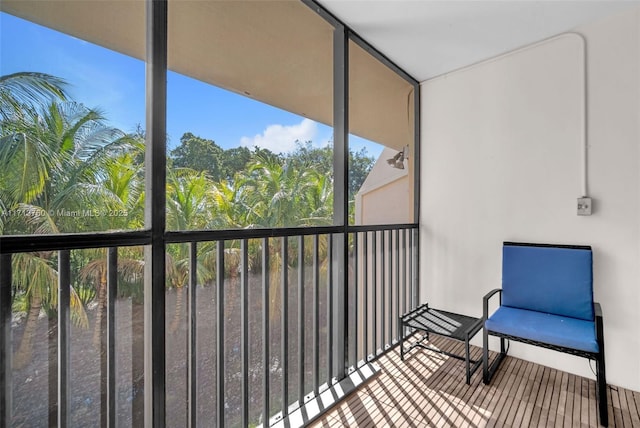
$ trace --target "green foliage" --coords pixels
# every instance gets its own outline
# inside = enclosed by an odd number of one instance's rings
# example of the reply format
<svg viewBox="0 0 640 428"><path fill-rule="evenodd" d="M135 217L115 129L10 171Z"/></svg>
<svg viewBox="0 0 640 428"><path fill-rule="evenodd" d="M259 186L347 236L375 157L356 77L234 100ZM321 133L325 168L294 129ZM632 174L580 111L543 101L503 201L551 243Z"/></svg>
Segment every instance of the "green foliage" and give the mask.
<svg viewBox="0 0 640 428"><path fill-rule="evenodd" d="M170 156L172 160L172 166L178 168L190 168L196 171L205 172L215 181L221 180L222 176L220 165L220 159L223 149L213 141L196 136L188 131L180 138L180 145L170 152Z"/></svg>
<svg viewBox="0 0 640 428"><path fill-rule="evenodd" d="M132 135L110 127L102 112L68 100L64 90L65 83L56 77L35 73L17 73L0 79L0 234L39 234L140 229L144 227L144 130L138 128ZM168 230L292 227L333 224L333 149L331 145L316 147L309 141L298 144L297 149L286 155L276 154L267 149L238 147L225 150L213 141L187 132L168 156L166 222ZM24 253L13 257L16 307L26 312L31 319L38 316L40 307L52 315L57 301L57 266L55 253ZM98 312L103 310L106 284L106 250L88 250L72 258L74 272L78 272L78 282L72 289L72 318L78 325L87 326L85 307L89 301L98 301ZM119 295L132 297L139 302L142 297L143 257L140 248L119 249ZM188 283L189 251L187 245L169 245L167 249L167 286L178 290ZM352 201L375 161L363 149L349 154L349 196ZM215 246L204 242L199 248L199 278L205 281L213 277ZM237 271L239 243L228 241L225 250L229 275ZM257 241L250 244L250 260L257 266L261 249ZM275 261L279 260L277 243L272 242L273 248L268 249Z"/></svg>

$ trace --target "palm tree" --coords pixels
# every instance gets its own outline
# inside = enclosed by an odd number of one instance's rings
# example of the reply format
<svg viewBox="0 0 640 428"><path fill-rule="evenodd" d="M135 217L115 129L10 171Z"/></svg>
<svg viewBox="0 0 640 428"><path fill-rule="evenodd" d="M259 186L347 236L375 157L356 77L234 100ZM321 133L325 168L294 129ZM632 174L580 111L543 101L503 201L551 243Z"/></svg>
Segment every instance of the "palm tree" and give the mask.
<svg viewBox="0 0 640 428"><path fill-rule="evenodd" d="M174 230L205 229L211 223L212 189L212 184L205 173L184 168L174 170L170 168L167 172L167 229ZM170 287L176 290L176 302L173 320L169 328L173 333L177 330L183 306L183 288L188 282L190 268L189 249L186 244L175 244L167 247L166 254L167 278ZM202 281L208 281L212 276L212 272L207 268L207 264L198 263L198 278ZM201 257L208 257L212 254L208 251L205 255L201 253Z"/></svg>
<svg viewBox="0 0 640 428"><path fill-rule="evenodd" d="M7 120L14 121L19 117L25 108L37 108L47 102L54 101L65 101L67 97L65 89L66 83L63 79L45 73L29 72L19 72L0 76L0 118L3 122Z"/></svg>
<svg viewBox="0 0 640 428"><path fill-rule="evenodd" d="M127 136L130 148L113 157L109 156L99 161L100 167L94 180L102 186L105 193L109 195L107 199L114 202L108 211L98 212L99 216L95 218L98 230L114 230L133 229L142 227L142 216L144 207L143 178L142 166L137 163L138 154L144 150L143 142L133 136ZM97 292L97 304L93 338L94 345L99 346L103 324L104 314L107 304L107 253L105 249L86 250L85 256L88 261L79 272L79 276L82 281L92 282ZM143 275L144 264L139 249L123 248L119 251L126 256L118 258L118 273L130 283L136 283Z"/></svg>
<svg viewBox="0 0 640 428"><path fill-rule="evenodd" d="M3 224L3 233L36 233L41 234L95 230L101 226L94 216L69 215L65 213L92 212L99 208L119 208L122 201L108 190L100 180L101 176L100 170L112 153L123 150L127 142L124 133L105 125L101 114L76 103L52 102L41 109L24 105L18 121L4 120L2 129L3 145L0 149L0 176L2 184L0 196L6 209L18 209L26 215L9 217ZM13 257L14 272L26 275L21 281L17 275L13 282L30 303L26 327L35 326L43 302L55 307L57 288L54 253L35 253ZM72 288L72 319L83 327L87 325L87 317L82 305ZM25 328L17 359L22 361L31 353L32 329Z"/></svg>
<svg viewBox="0 0 640 428"><path fill-rule="evenodd" d="M5 214L19 202L29 201L42 191L52 164L52 154L45 143L40 140L31 138L32 120L36 112L41 106L54 101L66 101L66 94L63 87L67 84L61 79L44 73L23 72L0 76L0 235L5 233Z"/></svg>
<svg viewBox="0 0 640 428"><path fill-rule="evenodd" d="M41 234L99 230L101 223L95 219L101 217L85 215L75 216L73 212L80 213L91 212L98 209L119 209L122 205L118 197L108 190L99 179L101 171L112 155L127 149L131 140L121 131L107 126L101 113L77 103L52 103L42 112L34 116L31 127L26 134L28 140L40 141L40 153L46 153L49 157L48 171L40 192L32 198L24 198L17 206L24 211L33 215L27 216L26 226L30 232ZM14 156L25 157L29 154L26 147L24 155L14 152Z"/></svg>
<svg viewBox="0 0 640 428"><path fill-rule="evenodd" d="M55 258L53 252L44 252L42 253L22 253L14 254L12 258L12 269L14 273L12 279L14 286L28 297L29 307L26 323L21 342L14 359L14 367L19 369L25 366L31 359L32 345L38 320L42 307L57 308L58 273L55 267ZM88 319L81 301L72 286L70 292L70 300L72 319L76 324L82 327L88 327Z"/></svg>

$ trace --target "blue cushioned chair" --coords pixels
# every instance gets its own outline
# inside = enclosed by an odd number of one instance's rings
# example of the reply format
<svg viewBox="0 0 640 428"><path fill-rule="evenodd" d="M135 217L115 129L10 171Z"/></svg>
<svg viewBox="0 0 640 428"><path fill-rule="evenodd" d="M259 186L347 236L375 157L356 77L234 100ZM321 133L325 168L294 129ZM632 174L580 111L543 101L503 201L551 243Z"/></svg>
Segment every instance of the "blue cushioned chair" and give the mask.
<svg viewBox="0 0 640 428"><path fill-rule="evenodd" d="M483 299L484 330L483 335L483 380L487 385L506 354L505 339L527 343L591 359L596 361L598 399L601 425L608 426L608 421L602 311L600 305L593 300L592 252L590 246L574 246L503 242L502 289L491 290ZM488 350L488 335L500 337L500 352L493 363L489 365ZM499 292L500 306L490 317L488 311L489 299Z"/></svg>

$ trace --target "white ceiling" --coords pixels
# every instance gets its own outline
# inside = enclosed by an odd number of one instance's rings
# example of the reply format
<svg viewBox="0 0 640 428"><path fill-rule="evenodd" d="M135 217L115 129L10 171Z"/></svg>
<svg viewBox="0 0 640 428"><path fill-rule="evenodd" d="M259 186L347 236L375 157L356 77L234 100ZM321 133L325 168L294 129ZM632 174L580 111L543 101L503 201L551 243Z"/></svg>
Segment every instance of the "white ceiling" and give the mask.
<svg viewBox="0 0 640 428"><path fill-rule="evenodd" d="M319 0L320 3L366 40L419 81L431 78L573 29L578 26L640 5L640 1L524 1L518 0L504 1L369 0Z"/></svg>

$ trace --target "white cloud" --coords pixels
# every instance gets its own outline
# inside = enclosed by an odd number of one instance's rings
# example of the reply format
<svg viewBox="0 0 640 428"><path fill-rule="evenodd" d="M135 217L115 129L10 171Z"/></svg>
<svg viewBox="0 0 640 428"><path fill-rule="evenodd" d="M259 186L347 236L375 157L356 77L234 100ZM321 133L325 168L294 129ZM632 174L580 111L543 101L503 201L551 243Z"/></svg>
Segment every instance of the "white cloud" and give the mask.
<svg viewBox="0 0 640 428"><path fill-rule="evenodd" d="M286 126L278 124L269 125L263 132L252 137L242 137L240 141L241 145L247 147L258 147L270 150L275 153L286 153L296 149L296 141L303 142L312 141L316 135L318 130L317 123L305 117L300 124Z"/></svg>

